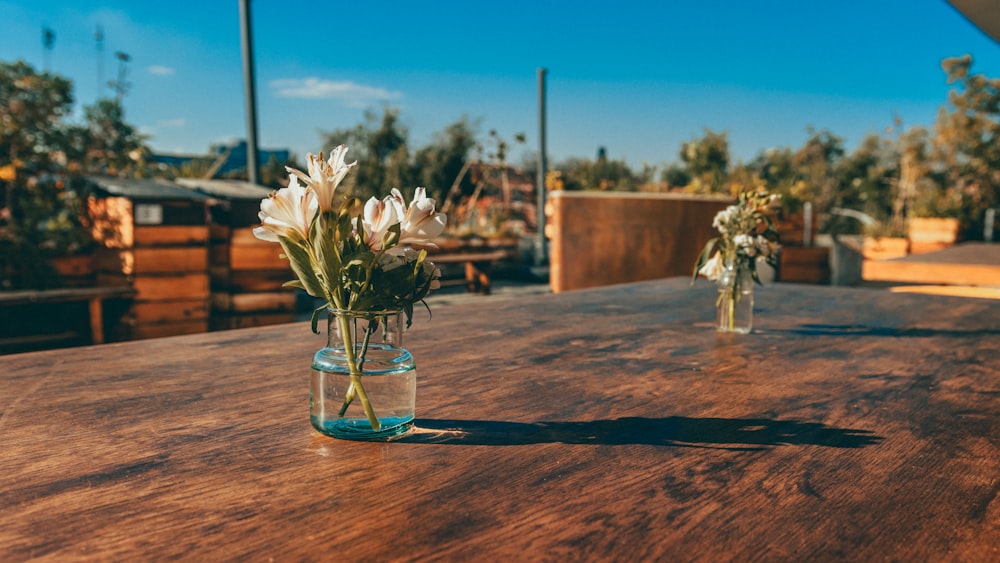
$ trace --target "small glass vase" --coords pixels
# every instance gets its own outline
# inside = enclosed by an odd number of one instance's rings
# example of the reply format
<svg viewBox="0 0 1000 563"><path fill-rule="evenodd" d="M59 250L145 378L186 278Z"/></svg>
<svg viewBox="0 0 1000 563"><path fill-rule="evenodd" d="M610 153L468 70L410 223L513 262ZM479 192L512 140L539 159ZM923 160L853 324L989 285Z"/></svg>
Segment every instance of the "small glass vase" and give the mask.
<svg viewBox="0 0 1000 563"><path fill-rule="evenodd" d="M750 333L753 325L754 293L754 280L748 268L741 268L727 265L723 270L717 281L718 292L717 303L717 330L721 332L745 334Z"/></svg>
<svg viewBox="0 0 1000 563"><path fill-rule="evenodd" d="M313 428L326 435L349 440L384 440L407 432L412 426L415 414L416 370L414 359L402 346L403 325L400 312L357 312L331 309L329 313L327 346L317 351L313 358L310 394L310 418Z"/></svg>

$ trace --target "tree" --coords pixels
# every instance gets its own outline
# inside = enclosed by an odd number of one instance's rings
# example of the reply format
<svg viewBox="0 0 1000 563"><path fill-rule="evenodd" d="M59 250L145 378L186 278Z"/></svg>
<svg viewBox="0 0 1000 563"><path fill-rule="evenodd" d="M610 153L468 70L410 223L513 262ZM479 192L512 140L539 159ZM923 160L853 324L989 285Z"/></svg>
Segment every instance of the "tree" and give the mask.
<svg viewBox="0 0 1000 563"><path fill-rule="evenodd" d="M120 101L112 99L101 99L95 104L84 108L86 139L86 153L84 166L87 171L111 175L131 175L137 172L149 152L144 144L146 136L139 134L135 127L125 122L124 111Z"/></svg>
<svg viewBox="0 0 1000 563"><path fill-rule="evenodd" d="M889 179L892 187L891 208L891 215L889 219L889 229L892 234L902 236L906 234L907 220L917 207L918 212L920 206L917 202L921 194L933 193L936 200L941 187L934 179L930 150L930 139L927 129L920 127L902 128L902 124L897 118L896 125L899 132L889 156L895 165L893 178Z"/></svg>
<svg viewBox="0 0 1000 563"><path fill-rule="evenodd" d="M71 81L48 73L39 74L23 60L12 63L0 63L0 191L0 289L43 288L56 285L59 280L43 254L71 251L86 243L80 222L78 185L55 173L68 164L64 147L69 133L61 120L71 112L73 102Z"/></svg>
<svg viewBox="0 0 1000 563"><path fill-rule="evenodd" d="M973 60L970 55L945 59L942 63L948 82L957 85L949 92L948 101L952 108L942 107L936 121L934 144L947 185L942 198L944 202L952 201L959 204L961 214L966 218L967 235L976 236L982 233L984 210L1000 204L1000 105L1000 80L971 72ZM938 211L942 214L954 214L947 203Z"/></svg>
<svg viewBox="0 0 1000 563"><path fill-rule="evenodd" d="M637 174L623 159L609 159L605 152L601 151L596 160L578 159L570 159L561 164L558 168L562 170L565 189L570 190L609 191L638 191L641 186L652 179L653 171L650 167L644 167L642 172Z"/></svg>
<svg viewBox="0 0 1000 563"><path fill-rule="evenodd" d="M691 180L685 191L694 193L720 193L726 191L725 184L728 172L730 155L727 134L714 132L706 128L705 135L700 139L694 139L681 145L680 157Z"/></svg>
<svg viewBox="0 0 1000 563"><path fill-rule="evenodd" d="M667 184L668 188L685 187L691 183L692 177L685 167L677 163L672 163L665 168L661 175L661 180Z"/></svg>
<svg viewBox="0 0 1000 563"><path fill-rule="evenodd" d="M428 195L436 200L442 207L448 206L452 198L471 195L475 185L466 172L470 163L470 152L478 146L476 138L476 124L463 117L458 121L446 127L443 132L435 134L430 144L418 150L414 155L414 159L420 185L426 188Z"/></svg>
<svg viewBox="0 0 1000 563"><path fill-rule="evenodd" d="M860 211L874 220L883 224L887 224L892 211L893 199L892 187L896 183L898 159L884 140L879 135L867 135L854 152L845 156L838 162L834 176L839 181L832 207ZM832 214L827 218L826 231L841 233L861 233L866 225L854 217Z"/></svg>
<svg viewBox="0 0 1000 563"><path fill-rule="evenodd" d="M83 203L91 188L85 176L90 173L115 174L147 174L142 162L148 150L134 127L126 122L120 103L112 100L102 100L84 110L84 125L66 122L74 104L71 81L56 75L36 72L27 62L0 63L0 214L0 288L26 287L43 289L59 282L47 260L52 257L83 251L93 244L83 214Z"/></svg>
<svg viewBox="0 0 1000 563"><path fill-rule="evenodd" d="M802 208L802 199L804 195L804 185L798 177L794 161L794 153L791 148L786 147L782 148L773 148L762 151L745 167L751 171L767 186L769 191L780 196L780 204L782 209L791 214L798 213Z"/></svg>
<svg viewBox="0 0 1000 563"><path fill-rule="evenodd" d="M30 65L22 61L12 63L0 62L0 160L0 166L14 166L14 171L36 171L49 165L56 157L65 133L60 121L71 112L73 103L71 82L65 78L47 73L38 74Z"/></svg>
<svg viewBox="0 0 1000 563"><path fill-rule="evenodd" d="M371 111L365 111L365 121L351 129L336 130L324 134L324 146L333 147L346 143L350 148L347 161L357 160L358 165L343 185L361 199L366 199L372 196L383 197L392 187L401 188L414 184L416 177L409 161L408 132L399 119L399 110L385 107L381 118Z"/></svg>
<svg viewBox="0 0 1000 563"><path fill-rule="evenodd" d="M803 183L797 189L797 195L803 201L807 201L812 203L820 223L818 232L825 232L828 228L829 217L825 214L832 208L841 205L841 196L842 178L838 172L838 166L846 151L843 144L843 139L826 130L816 131L810 129L811 136L802 147L792 156L792 164L797 180Z"/></svg>

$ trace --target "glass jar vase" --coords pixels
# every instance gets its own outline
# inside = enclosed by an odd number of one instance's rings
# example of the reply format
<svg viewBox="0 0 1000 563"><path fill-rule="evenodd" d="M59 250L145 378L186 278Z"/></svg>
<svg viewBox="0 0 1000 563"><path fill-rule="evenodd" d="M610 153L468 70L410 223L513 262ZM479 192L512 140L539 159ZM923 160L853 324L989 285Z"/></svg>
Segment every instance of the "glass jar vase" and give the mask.
<svg viewBox="0 0 1000 563"><path fill-rule="evenodd" d="M724 332L746 334L751 332L753 324L754 304L754 281L749 268L742 268L727 264L717 280L718 295L717 300L717 331Z"/></svg>
<svg viewBox="0 0 1000 563"><path fill-rule="evenodd" d="M347 311L331 309L328 316L327 345L316 353L313 358L310 394L310 417L313 428L326 435L350 440L384 440L407 432L411 428L415 415L416 367L412 355L402 347L403 324L400 311L380 312Z"/></svg>

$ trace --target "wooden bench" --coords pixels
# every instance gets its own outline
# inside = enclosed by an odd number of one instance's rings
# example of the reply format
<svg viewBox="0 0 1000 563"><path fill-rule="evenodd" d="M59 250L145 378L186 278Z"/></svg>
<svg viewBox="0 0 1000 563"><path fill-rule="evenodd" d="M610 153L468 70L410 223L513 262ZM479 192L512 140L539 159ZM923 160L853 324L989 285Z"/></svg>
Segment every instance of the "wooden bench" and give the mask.
<svg viewBox="0 0 1000 563"><path fill-rule="evenodd" d="M132 287L87 287L44 290L27 290L0 292L0 309L8 309L3 315L8 323L17 323L13 310L31 305L39 305L84 302L88 303L89 325L89 341L94 344L100 344L104 342L103 302L112 299L125 299L133 297L136 292ZM0 351L20 345L35 345L49 341L67 340L77 336L77 331L68 329L40 334L21 334L0 338ZM52 320L53 324L66 323L65 315L57 315Z"/></svg>
<svg viewBox="0 0 1000 563"><path fill-rule="evenodd" d="M497 262L511 257L512 253L507 250L495 250L484 252L450 252L432 253L427 258L437 265L465 263L465 271L463 283L465 284L468 292L488 295L491 291L492 271L493 265Z"/></svg>

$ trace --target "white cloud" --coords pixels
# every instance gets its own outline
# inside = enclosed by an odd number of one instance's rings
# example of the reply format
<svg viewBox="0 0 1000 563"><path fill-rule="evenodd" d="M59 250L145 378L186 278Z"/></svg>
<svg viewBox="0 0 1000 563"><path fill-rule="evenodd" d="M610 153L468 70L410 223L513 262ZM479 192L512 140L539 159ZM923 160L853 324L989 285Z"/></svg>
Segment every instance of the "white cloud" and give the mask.
<svg viewBox="0 0 1000 563"><path fill-rule="evenodd" d="M280 79L271 81L270 86L279 97L321 99L338 99L343 101L350 107L363 107L374 101L379 101L403 97L401 92L388 90L383 88L355 83L351 81L338 81L324 80L314 77L299 79Z"/></svg>
<svg viewBox="0 0 1000 563"><path fill-rule="evenodd" d="M151 74L159 76L169 76L175 74L175 70L170 67L159 65L152 65L147 68L147 71Z"/></svg>

